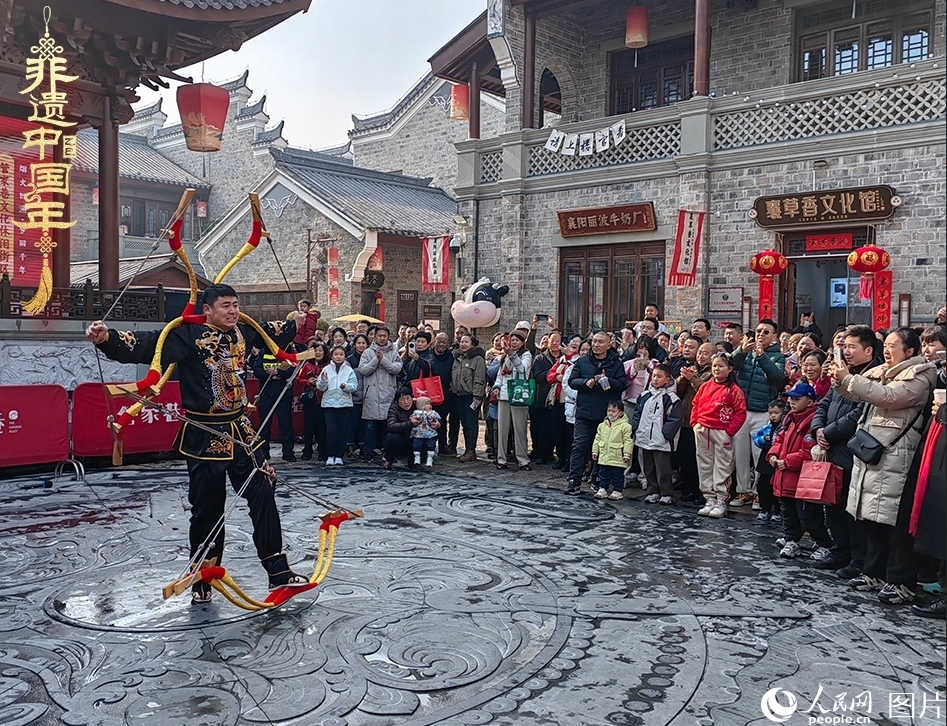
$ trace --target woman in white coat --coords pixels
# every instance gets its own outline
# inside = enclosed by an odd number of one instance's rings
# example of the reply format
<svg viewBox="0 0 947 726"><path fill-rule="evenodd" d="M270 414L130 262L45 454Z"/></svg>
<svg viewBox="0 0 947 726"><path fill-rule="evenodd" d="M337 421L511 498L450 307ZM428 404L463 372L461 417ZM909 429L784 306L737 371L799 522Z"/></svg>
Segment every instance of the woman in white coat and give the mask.
<svg viewBox="0 0 947 726"><path fill-rule="evenodd" d="M326 466L344 465L343 456L345 450L350 410L353 405L353 396L358 386L356 373L346 360L346 350L344 346L337 346L332 349L330 362L322 371L317 381L317 388L323 392L322 407L326 422L327 457Z"/></svg>
<svg viewBox="0 0 947 726"><path fill-rule="evenodd" d="M867 539L867 549L863 574L851 581L851 587L861 591L877 591L879 600L891 605L913 601L916 584L916 565L913 555L913 543L905 525L899 527L899 509L908 471L924 427L923 412L930 409L929 400L936 381L936 370L920 355L921 344L917 333L908 328L898 328L885 338L883 347L884 363L861 374L851 374L844 363L830 365L830 375L839 394L853 401L868 403L850 447L856 454L846 511L863 524ZM880 460L874 464L865 463L858 456L855 440L866 433L884 447Z"/></svg>

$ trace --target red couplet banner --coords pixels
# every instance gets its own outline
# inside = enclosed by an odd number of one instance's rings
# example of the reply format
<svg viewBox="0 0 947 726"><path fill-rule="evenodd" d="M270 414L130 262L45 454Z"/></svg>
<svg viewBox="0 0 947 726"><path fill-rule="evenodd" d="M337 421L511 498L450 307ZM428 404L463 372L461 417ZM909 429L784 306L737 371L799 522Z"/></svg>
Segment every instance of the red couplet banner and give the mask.
<svg viewBox="0 0 947 726"><path fill-rule="evenodd" d="M134 403L131 399L119 398L107 398L100 383L82 383L73 391L73 454L77 456L110 456L113 448L113 435L108 426L108 418L110 414L116 417ZM172 415L146 406L138 417L128 426L124 436L124 450L125 454L171 451L181 422ZM155 401L173 410L181 411L179 382L169 381Z"/></svg>
<svg viewBox="0 0 947 726"><path fill-rule="evenodd" d="M68 428L69 406L68 394L63 387L56 385L31 385L27 386L0 386L0 468L63 461L69 457L69 445Z"/></svg>

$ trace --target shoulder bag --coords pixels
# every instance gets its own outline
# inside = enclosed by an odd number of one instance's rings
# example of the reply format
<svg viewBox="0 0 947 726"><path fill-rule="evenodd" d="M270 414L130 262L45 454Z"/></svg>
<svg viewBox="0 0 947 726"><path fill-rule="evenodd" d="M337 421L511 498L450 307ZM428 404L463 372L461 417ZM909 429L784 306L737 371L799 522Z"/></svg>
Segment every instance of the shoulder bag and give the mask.
<svg viewBox="0 0 947 726"><path fill-rule="evenodd" d="M858 427L854 435L846 444L854 456L864 463L870 465L878 465L888 447L892 447L908 433L921 415L924 409L923 405L906 428L901 431L897 437L886 446L882 444L875 437L861 427L867 421L869 412L874 407L866 402L865 412L859 422Z"/></svg>

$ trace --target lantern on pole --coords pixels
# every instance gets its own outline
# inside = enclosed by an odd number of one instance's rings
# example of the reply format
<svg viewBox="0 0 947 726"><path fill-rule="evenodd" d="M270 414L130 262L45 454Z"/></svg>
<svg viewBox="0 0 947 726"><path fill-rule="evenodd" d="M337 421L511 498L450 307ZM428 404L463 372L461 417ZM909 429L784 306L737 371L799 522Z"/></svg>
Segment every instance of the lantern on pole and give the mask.
<svg viewBox="0 0 947 726"><path fill-rule="evenodd" d="M178 87L176 97L187 148L192 151L203 152L220 151L222 135L230 102L230 93L225 89L206 83L184 84Z"/></svg>
<svg viewBox="0 0 947 726"><path fill-rule="evenodd" d="M451 89L450 111L449 118L455 121L465 121L469 120L469 88L468 84L454 84Z"/></svg>
<svg viewBox="0 0 947 726"><path fill-rule="evenodd" d="M881 272L889 266L891 261L890 255L882 248L872 245L868 245L852 250L847 259L848 266L855 271L861 273L859 291L861 300L868 300L873 298L874 290L874 278L876 274Z"/></svg>
<svg viewBox="0 0 947 726"><path fill-rule="evenodd" d="M760 276L759 283L759 319L772 319L774 312L774 276L783 273L788 267L788 261L782 253L774 250L763 250L752 257L749 264L751 270Z"/></svg>

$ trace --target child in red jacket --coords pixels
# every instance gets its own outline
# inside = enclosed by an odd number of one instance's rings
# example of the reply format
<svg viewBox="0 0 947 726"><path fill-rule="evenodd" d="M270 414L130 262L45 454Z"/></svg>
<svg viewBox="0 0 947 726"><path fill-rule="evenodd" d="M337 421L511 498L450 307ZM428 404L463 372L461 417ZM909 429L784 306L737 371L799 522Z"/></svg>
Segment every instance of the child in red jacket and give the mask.
<svg viewBox="0 0 947 726"><path fill-rule="evenodd" d="M744 394L733 378L733 365L727 353L716 353L711 360L711 379L700 386L693 401L690 422L694 432L701 491L706 499L705 505L698 511L699 515L721 518L727 513L728 485L733 468L732 437L738 433L746 419L746 406Z"/></svg>
<svg viewBox="0 0 947 726"><path fill-rule="evenodd" d="M782 546L780 556L789 559L797 557L802 553L799 542L807 530L819 548L811 557L817 560L826 556L832 543L825 527L823 505L810 503L794 498L803 462L812 460L811 449L817 443L809 431L815 414L818 397L812 386L800 381L782 396L789 399L790 411L785 417L768 454L768 460L775 470L772 479L773 495L780 500L784 537L776 543Z"/></svg>

